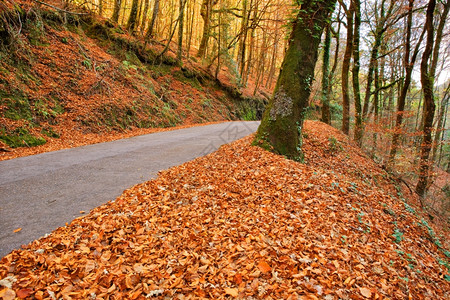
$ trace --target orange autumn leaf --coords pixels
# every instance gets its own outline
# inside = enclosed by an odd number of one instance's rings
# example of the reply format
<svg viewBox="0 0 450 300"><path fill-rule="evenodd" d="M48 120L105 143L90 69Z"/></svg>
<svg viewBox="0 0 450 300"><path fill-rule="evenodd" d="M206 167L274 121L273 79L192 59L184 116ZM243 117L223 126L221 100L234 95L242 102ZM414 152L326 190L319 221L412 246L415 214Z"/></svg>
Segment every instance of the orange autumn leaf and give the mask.
<svg viewBox="0 0 450 300"><path fill-rule="evenodd" d="M238 285L243 282L243 279L241 274L240 273L236 273L238 274L234 275L234 282Z"/></svg>
<svg viewBox="0 0 450 300"><path fill-rule="evenodd" d="M263 273L267 273L267 272L271 271L271 268L268 263L264 260L260 260L258 264L258 266L259 270Z"/></svg>
<svg viewBox="0 0 450 300"><path fill-rule="evenodd" d="M17 297L22 298L20 299L24 299L30 296L33 292L34 291L30 288L24 288L26 289L21 289L17 291Z"/></svg>
<svg viewBox="0 0 450 300"><path fill-rule="evenodd" d="M221 147L220 151L159 173L159 177L126 190L117 200L96 208L47 236L7 255L0 263L0 286L14 287L16 294L21 289L36 287L37 292L26 298L44 299L61 296L84 299L94 294L99 298L142 299L174 296L175 290L179 297L281 299L296 298L315 299L378 298L377 292L400 299L408 299L404 279L397 280L409 262L393 248L392 233L397 228L410 238L401 241L404 251L416 261L415 267L433 281L419 281L410 292L413 299L446 299L448 284L435 257L444 255L430 250L435 245L424 236L424 228L413 226L419 219L404 209L404 202L392 197L386 191L391 181L384 178L382 171L343 142L344 138L328 126L308 121L304 127L310 131L304 145L309 165L299 164L250 145L251 137ZM351 158L326 157L321 151L328 148L328 138L325 133L334 135L351 154ZM394 217L388 208L397 214L397 227L392 224ZM330 164L339 175L327 169ZM83 280L73 280L80 275Z"/></svg>
<svg viewBox="0 0 450 300"><path fill-rule="evenodd" d="M22 229L23 228L18 228L16 229L12 232L16 233L20 232Z"/></svg>
<svg viewBox="0 0 450 300"><path fill-rule="evenodd" d="M237 297L239 292L237 288L226 288L224 289L226 294L231 296L233 297Z"/></svg>

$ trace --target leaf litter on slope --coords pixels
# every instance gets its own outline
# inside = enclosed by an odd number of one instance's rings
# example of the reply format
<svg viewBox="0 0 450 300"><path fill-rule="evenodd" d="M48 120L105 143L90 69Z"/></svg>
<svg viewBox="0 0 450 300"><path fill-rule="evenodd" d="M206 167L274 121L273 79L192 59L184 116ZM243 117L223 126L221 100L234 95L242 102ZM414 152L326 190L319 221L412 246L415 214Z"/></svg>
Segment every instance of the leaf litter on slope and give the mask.
<svg viewBox="0 0 450 300"><path fill-rule="evenodd" d="M420 217L406 210L403 202L390 194L388 179L383 181L382 170L369 161L338 132L320 122L306 122L305 152L308 164L300 164L250 145L252 136L224 146L216 152L162 172L157 179L130 188L114 201L94 209L87 215L76 219L65 227L60 227L51 234L5 256L0 262L0 279L9 278L10 287L3 287L1 294L28 295L37 299L51 298L78 299L142 299L149 297L187 299L191 298L308 299L448 299L450 288L444 255L428 237L425 229L417 225ZM327 141L331 133L342 146L341 153L329 154ZM403 240L396 242L393 236L395 230L403 232Z"/></svg>

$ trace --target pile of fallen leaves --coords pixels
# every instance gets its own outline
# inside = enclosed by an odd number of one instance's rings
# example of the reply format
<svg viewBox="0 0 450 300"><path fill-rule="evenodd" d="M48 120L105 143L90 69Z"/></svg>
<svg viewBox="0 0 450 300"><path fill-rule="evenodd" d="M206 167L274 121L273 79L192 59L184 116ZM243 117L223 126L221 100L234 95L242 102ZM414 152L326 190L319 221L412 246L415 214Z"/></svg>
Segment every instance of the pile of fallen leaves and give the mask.
<svg viewBox="0 0 450 300"><path fill-rule="evenodd" d="M432 227L413 207L402 200L402 193L391 186L386 174L347 141L344 135L319 122L306 122L305 127L305 149L307 164L297 163L250 145L251 137L221 147L217 152L162 172L157 179L135 186L115 200L95 209L49 235L7 255L0 262L0 296L4 299L24 298L47 299L142 299L151 297L183 299L188 298L347 299L450 299L447 251Z"/></svg>

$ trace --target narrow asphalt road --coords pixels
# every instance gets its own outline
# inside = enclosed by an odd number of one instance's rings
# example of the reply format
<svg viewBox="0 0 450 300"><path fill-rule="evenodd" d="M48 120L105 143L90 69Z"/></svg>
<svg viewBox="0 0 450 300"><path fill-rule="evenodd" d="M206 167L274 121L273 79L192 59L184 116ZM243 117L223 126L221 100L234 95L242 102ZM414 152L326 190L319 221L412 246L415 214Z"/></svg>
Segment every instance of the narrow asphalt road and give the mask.
<svg viewBox="0 0 450 300"><path fill-rule="evenodd" d="M155 178L158 172L214 151L221 145L251 134L256 130L259 122L230 122L211 125L195 127L140 136L127 139L52 152L0 162L0 258L23 245L39 238L79 216L81 211L87 211L119 196L124 190L136 184ZM23 229L14 234L19 227Z"/></svg>

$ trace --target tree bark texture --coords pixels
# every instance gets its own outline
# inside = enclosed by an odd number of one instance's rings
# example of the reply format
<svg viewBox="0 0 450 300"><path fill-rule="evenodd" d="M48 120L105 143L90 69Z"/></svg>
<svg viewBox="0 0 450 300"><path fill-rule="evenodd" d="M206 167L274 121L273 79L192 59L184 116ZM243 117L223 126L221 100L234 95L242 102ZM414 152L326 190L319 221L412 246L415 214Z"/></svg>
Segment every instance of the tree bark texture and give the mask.
<svg viewBox="0 0 450 300"><path fill-rule="evenodd" d="M217 2L217 0L204 0L202 4L200 14L203 20L203 27L202 36L199 48L197 55L197 57L203 58L205 56L210 36L211 20L212 8Z"/></svg>
<svg viewBox="0 0 450 300"><path fill-rule="evenodd" d="M152 13L152 17L146 34L146 39L149 39L153 37L153 33L157 17L159 10L159 6L160 0L155 0Z"/></svg>
<svg viewBox="0 0 450 300"><path fill-rule="evenodd" d="M303 1L296 20L293 21L289 44L278 80L273 95L266 108L254 143L264 148L297 161L303 161L303 154L301 150L302 142L302 129L304 117L308 104L314 73L314 69L318 56L318 49L322 32L334 8L336 1L320 1Z"/></svg>
<svg viewBox="0 0 450 300"><path fill-rule="evenodd" d="M354 21L353 44L353 58L352 79L353 89L355 108L355 136L354 138L360 148L362 145L363 127L363 123L361 103L361 97L359 77L360 65L360 33L361 17L360 0L352 0L354 3Z"/></svg>
<svg viewBox="0 0 450 300"><path fill-rule="evenodd" d="M123 1L119 0L115 0L114 3L114 8L113 12L112 19L115 23L118 23L119 19L121 3Z"/></svg>
<svg viewBox="0 0 450 300"><path fill-rule="evenodd" d="M342 89L343 107L343 111L342 130L345 134L349 135L350 121L350 107L349 84L349 80L350 62L352 54L353 32L353 20L354 8L353 1L351 1L349 9L344 8L347 18L347 35L346 46L342 66L342 75L341 73L342 81Z"/></svg>
<svg viewBox="0 0 450 300"><path fill-rule="evenodd" d="M430 77L429 62L433 49L434 39L434 28L433 21L434 11L436 4L436 0L430 0L426 13L425 29L427 34L426 44L421 63L421 83L424 96L423 117L423 138L420 151L419 174L419 179L416 188L416 193L423 198L425 197L429 186L430 172L431 167L429 159L429 156L432 144L432 132L435 109L433 90L433 79Z"/></svg>
<svg viewBox="0 0 450 300"><path fill-rule="evenodd" d="M133 0L131 9L130 14L127 25L127 30L131 32L131 33L135 30L137 18L139 2L139 0Z"/></svg>
<svg viewBox="0 0 450 300"><path fill-rule="evenodd" d="M405 108L406 98L409 88L411 81L414 64L419 51L419 46L421 41L423 37L423 33L416 46L416 47L411 59L410 60L411 52L411 45L412 13L414 4L414 0L409 0L406 34L405 51L404 64L406 72L404 81L398 101L397 106L397 112L395 125L395 129L392 140L390 152L388 160L388 166L392 166L398 149L399 141L401 134L401 128L403 120L403 116Z"/></svg>
<svg viewBox="0 0 450 300"><path fill-rule="evenodd" d="M330 110L329 79L330 50L331 44L331 24L327 24L325 31L325 37L323 51L322 79L322 122L329 124L331 123Z"/></svg>
<svg viewBox="0 0 450 300"><path fill-rule="evenodd" d="M178 61L182 62L181 61L182 57L183 34L184 28L184 11L187 0L179 0L179 6L180 4L179 11L179 17L178 36L178 42L177 57Z"/></svg>

